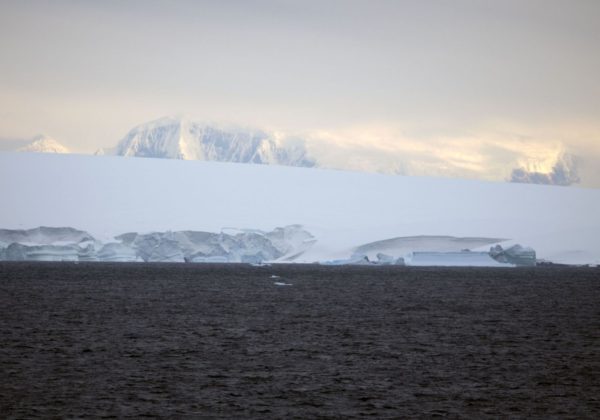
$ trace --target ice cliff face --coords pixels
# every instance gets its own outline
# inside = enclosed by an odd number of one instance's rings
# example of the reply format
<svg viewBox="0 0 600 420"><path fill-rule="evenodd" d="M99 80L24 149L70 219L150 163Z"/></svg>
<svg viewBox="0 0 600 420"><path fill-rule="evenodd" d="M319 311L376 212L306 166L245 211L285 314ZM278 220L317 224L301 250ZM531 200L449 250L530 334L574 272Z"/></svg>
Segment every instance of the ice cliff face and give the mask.
<svg viewBox="0 0 600 420"><path fill-rule="evenodd" d="M530 247L524 247L518 244L516 244L504 250L500 244L490 248L489 255L495 260L501 263L505 263L514 264L520 266L536 266L536 251Z"/></svg>
<svg viewBox="0 0 600 420"><path fill-rule="evenodd" d="M27 230L0 230L0 260L23 261L109 261L117 262L134 261L159 262L237 262L258 263L266 261L291 261L312 246L315 241L314 237L298 225L291 225L268 232L252 230L242 230L229 233L216 233L192 231L156 232L147 234L127 233L116 237L117 242L103 244L85 232L70 228L39 228Z"/></svg>
<svg viewBox="0 0 600 420"><path fill-rule="evenodd" d="M64 146L54 139L50 137L41 135L33 139L31 143L16 150L22 152L52 153L70 153L69 149Z"/></svg>
<svg viewBox="0 0 600 420"><path fill-rule="evenodd" d="M23 230L0 229L0 246L7 246L12 243L18 243L24 245L61 245L72 244L85 246L96 241L95 239L87 232L68 227L46 227L42 226L33 229Z"/></svg>
<svg viewBox="0 0 600 420"><path fill-rule="evenodd" d="M236 128L222 128L196 122L183 118L163 118L134 128L124 137L114 149L98 151L98 154L108 154L122 156L128 156L196 160L284 165L310 167L315 166L315 161L308 157L303 140L279 140L272 134L259 130L247 130Z"/></svg>
<svg viewBox="0 0 600 420"><path fill-rule="evenodd" d="M42 227L26 230L16 230L0 229L0 261L98 261L121 262L177 262L200 263L214 262L233 263L294 262L316 243L316 238L299 224L276 228L272 231L225 229L218 233L198 231L173 231L142 234L134 232L126 233L115 237L115 242L102 243L86 232L71 228L58 228ZM355 248L366 253L355 253L348 259L321 262L328 264L379 265L501 266L532 266L536 264L535 250L517 245L504 249L498 245L491 248L489 252L473 252L468 250L452 251L459 244L479 245L490 242L491 238L459 238L443 236L421 236L389 239L368 244ZM386 247L390 251L406 250L408 245L413 245L407 259L378 252L375 257L366 255L371 251ZM416 249L428 249L425 253Z"/></svg>
<svg viewBox="0 0 600 420"><path fill-rule="evenodd" d="M194 262L238 262L257 263L265 261L290 260L299 255L311 246L316 240L298 224L281 228L277 228L271 232L253 231L244 230L232 233L218 233L187 231L156 233L146 234L128 233L115 237L124 245L136 251L136 255L145 261Z"/></svg>
<svg viewBox="0 0 600 420"><path fill-rule="evenodd" d="M67 227L39 227L33 229L19 230L0 229L0 260L14 260L19 261L23 260L42 261L81 261L98 260L95 256L95 249L101 244L87 232Z"/></svg>

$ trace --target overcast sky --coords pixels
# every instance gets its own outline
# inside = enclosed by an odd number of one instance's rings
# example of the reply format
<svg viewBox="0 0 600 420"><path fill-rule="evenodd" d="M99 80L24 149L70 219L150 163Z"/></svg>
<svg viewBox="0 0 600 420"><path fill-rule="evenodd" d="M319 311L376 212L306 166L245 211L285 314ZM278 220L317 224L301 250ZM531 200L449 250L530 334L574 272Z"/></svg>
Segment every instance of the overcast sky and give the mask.
<svg viewBox="0 0 600 420"><path fill-rule="evenodd" d="M136 1L0 1L0 139L18 139L46 133L73 150L86 153L115 144L135 125L163 116L184 113L200 120L219 120L292 132L324 140L313 147L326 154L332 142L358 154L348 153L358 169L380 159L406 173L505 180L514 168L549 174L566 154L569 165L575 165L582 185L600 187L600 0L406 1L352 0Z"/></svg>

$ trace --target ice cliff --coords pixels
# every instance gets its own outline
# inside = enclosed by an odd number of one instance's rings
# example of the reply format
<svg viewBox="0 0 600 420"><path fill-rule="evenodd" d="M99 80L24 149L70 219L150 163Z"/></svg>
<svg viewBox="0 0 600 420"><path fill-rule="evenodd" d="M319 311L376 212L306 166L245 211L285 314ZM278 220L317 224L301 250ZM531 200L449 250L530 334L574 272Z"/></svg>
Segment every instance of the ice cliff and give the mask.
<svg viewBox="0 0 600 420"><path fill-rule="evenodd" d="M42 227L26 230L0 229L0 260L15 261L96 261L119 262L178 262L201 263L215 262L232 263L295 262L316 243L317 239L300 225L289 225L268 231L227 228L218 233L189 230L145 233L130 232L115 236L114 241L103 243L84 231L66 227ZM396 238L371 243L356 247L350 258L320 262L333 265L401 265L424 266L532 266L536 264L536 252L531 248L514 245L504 250L499 244L491 248L489 252L474 252L467 249L457 250L457 246L487 244L497 238L458 238L446 236L422 236L418 237ZM379 252L373 257L368 254L383 248L395 253L390 255ZM397 255L399 250L403 251L402 256Z"/></svg>
<svg viewBox="0 0 600 420"><path fill-rule="evenodd" d="M0 229L0 247L5 247L12 243L18 243L24 245L51 245L72 244L81 245L95 242L94 237L87 232L69 227L46 227L42 226L33 229L23 230Z"/></svg>
<svg viewBox="0 0 600 420"><path fill-rule="evenodd" d="M536 251L530 247L524 247L518 244L516 244L505 249L500 244L490 248L489 255L495 260L501 263L515 264L521 266L536 266Z"/></svg>
<svg viewBox="0 0 600 420"><path fill-rule="evenodd" d="M18 261L111 261L182 262L239 262L256 263L266 261L291 261L313 245L315 238L299 225L291 225L266 232L255 230L238 230L228 233L224 232L218 233L191 231L159 232L144 234L133 232L123 234L115 237L116 242L102 243L85 232L70 228L55 228L43 227L27 230L0 230L0 259Z"/></svg>

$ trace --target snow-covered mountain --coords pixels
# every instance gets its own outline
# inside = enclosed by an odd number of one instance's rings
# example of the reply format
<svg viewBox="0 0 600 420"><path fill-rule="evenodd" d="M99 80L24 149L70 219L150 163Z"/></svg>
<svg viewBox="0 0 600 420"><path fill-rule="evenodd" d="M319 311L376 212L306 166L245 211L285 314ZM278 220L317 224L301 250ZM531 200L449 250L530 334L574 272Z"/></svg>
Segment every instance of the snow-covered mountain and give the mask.
<svg viewBox="0 0 600 420"><path fill-rule="evenodd" d="M28 144L24 146L17 149L17 151L22 152L52 153L59 153L63 154L70 153L70 150L51 137L45 135L41 135L36 137Z"/></svg>
<svg viewBox="0 0 600 420"><path fill-rule="evenodd" d="M0 153L0 228L21 229L39 226L72 226L87 232L105 245L124 232L138 232L134 239L123 237L121 245L132 244L139 249L155 244L186 243L190 235L143 236L153 232L224 232L234 236L240 231L223 229L229 227L273 232L278 227L297 225L314 237L314 243L293 261L302 262L327 261L351 258L357 251L374 256L381 253L394 257L403 255L407 250L452 251L467 249L486 252L497 239L505 249L516 243L534 248L538 258L556 262L600 264L600 190L434 178L395 176L310 168L154 159L97 158L92 156L25 153ZM63 241L75 241L78 247L88 237L77 232L66 231ZM264 241L262 237L250 235L243 243L254 244ZM16 241L28 243L13 231L4 243ZM27 232L27 237L48 235L42 230ZM301 236L292 248L303 246ZM39 253L50 252L46 249L35 249ZM123 250L110 251L117 256ZM269 241L279 240L276 234Z"/></svg>
<svg viewBox="0 0 600 420"><path fill-rule="evenodd" d="M226 128L192 121L186 118L174 118L168 117L137 126L133 129L112 149L102 149L97 154L108 155L179 159L247 163L270 164L310 167L315 166L315 162L307 154L303 141L299 139L279 139L274 134L259 130L228 127Z"/></svg>

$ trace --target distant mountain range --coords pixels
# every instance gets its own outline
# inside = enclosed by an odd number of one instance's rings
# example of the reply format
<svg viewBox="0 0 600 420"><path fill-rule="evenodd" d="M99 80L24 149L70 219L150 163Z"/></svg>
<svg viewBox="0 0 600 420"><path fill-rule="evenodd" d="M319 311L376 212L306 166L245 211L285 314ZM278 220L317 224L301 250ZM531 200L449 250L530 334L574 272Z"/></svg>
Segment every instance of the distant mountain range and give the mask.
<svg viewBox="0 0 600 420"><path fill-rule="evenodd" d="M256 128L204 123L180 117L165 117L133 127L114 147L97 150L95 154L100 155L228 162L303 167L312 167L396 174L413 175L413 171L405 170L403 162L411 163L410 156L365 147L352 150L335 143L318 142L313 138L294 137ZM566 186L579 183L579 158L565 152L558 156L556 163L550 172L539 172L528 166L513 167L512 172L506 180L510 182L556 185ZM10 151L48 153L70 153L69 149L49 136L39 136L31 140L15 139L0 139L0 151Z"/></svg>
<svg viewBox="0 0 600 420"><path fill-rule="evenodd" d="M134 127L114 148L100 150L95 154L135 157L142 157L248 163L311 167L316 166L316 161L308 156L303 139L280 139L273 134L262 130L231 127L222 127L197 122L182 118L173 118L167 117Z"/></svg>
<svg viewBox="0 0 600 420"><path fill-rule="evenodd" d="M281 137L269 132L253 128L243 128L232 126L222 126L197 122L184 118L166 117L136 126L115 147L100 149L94 154L133 157L141 157L247 163L310 167L318 166L316 160L308 155L304 140L299 138ZM40 135L29 141L25 140L4 141L2 150L9 151L47 153L70 153L69 149L51 137Z"/></svg>

